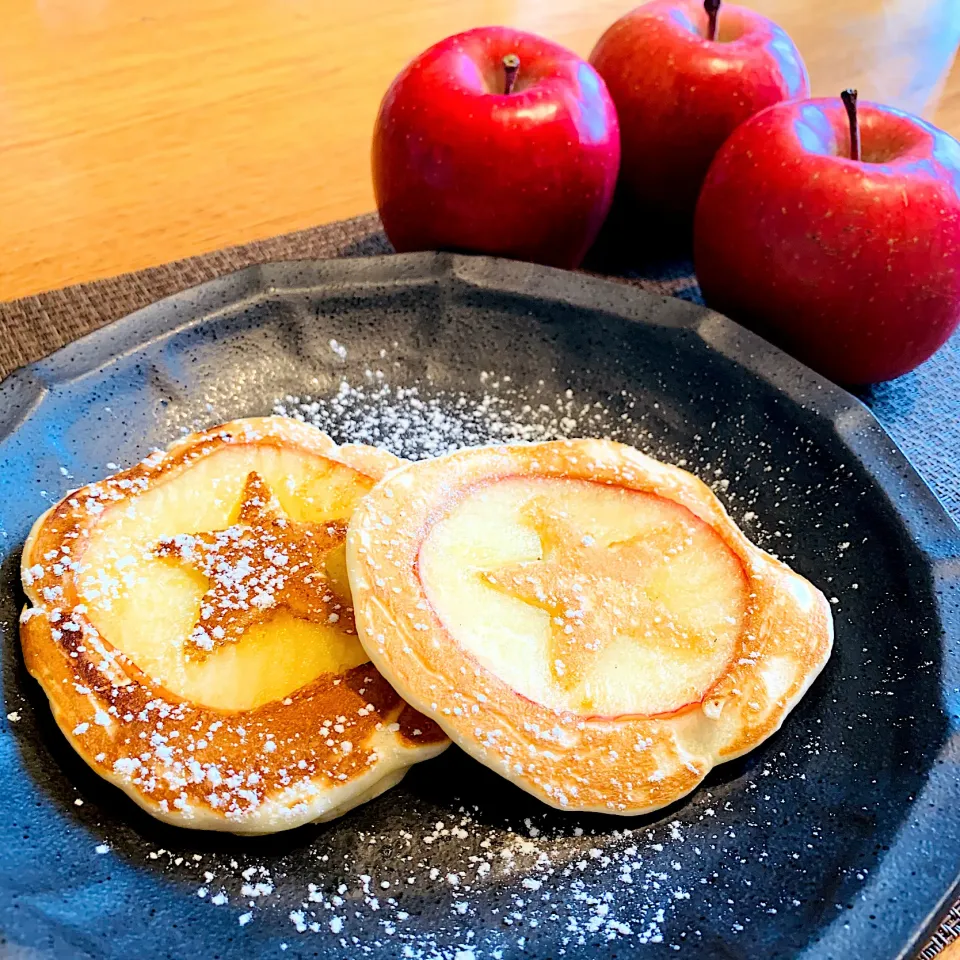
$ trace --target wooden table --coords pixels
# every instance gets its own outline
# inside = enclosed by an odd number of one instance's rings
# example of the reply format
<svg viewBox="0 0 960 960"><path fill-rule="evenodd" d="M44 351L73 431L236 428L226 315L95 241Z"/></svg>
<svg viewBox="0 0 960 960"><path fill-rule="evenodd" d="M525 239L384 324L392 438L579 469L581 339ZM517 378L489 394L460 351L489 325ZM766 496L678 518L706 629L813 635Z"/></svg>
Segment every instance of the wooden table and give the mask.
<svg viewBox="0 0 960 960"><path fill-rule="evenodd" d="M0 300L126 271L359 213L373 207L368 167L369 139L380 96L404 62L437 39L470 26L500 21L543 33L586 55L604 28L634 3L625 0L352 0L5 0L0 54ZM951 70L960 35L959 0L747 0L780 22L794 37L808 62L816 94L832 94L854 84L862 95L921 112L960 135L960 70Z"/></svg>

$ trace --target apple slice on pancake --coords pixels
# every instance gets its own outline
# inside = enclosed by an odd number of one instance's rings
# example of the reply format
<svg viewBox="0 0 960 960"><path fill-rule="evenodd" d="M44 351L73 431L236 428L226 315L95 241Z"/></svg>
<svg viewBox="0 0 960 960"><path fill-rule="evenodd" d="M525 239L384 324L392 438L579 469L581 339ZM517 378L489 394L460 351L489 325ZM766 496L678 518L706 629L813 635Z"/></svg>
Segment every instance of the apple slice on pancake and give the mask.
<svg viewBox="0 0 960 960"><path fill-rule="evenodd" d="M403 462L385 452L362 446L339 447L317 429L289 419L270 418L239 420L183 439L137 466L70 494L37 521L23 550L22 578L29 605L22 615L21 639L27 667L47 694L55 719L76 751L97 773L121 788L148 812L174 825L245 833L267 833L337 816L395 784L412 763L434 756L448 744L440 728L405 704L369 661L357 637L343 551L347 525L356 504L380 478Z"/></svg>
<svg viewBox="0 0 960 960"><path fill-rule="evenodd" d="M561 809L637 814L664 806L692 790L714 765L747 752L775 732L824 665L831 651L832 621L827 601L809 582L747 541L709 489L692 475L609 441L577 440L468 450L398 469L375 487L353 514L347 540L347 561L360 639L374 664L408 702L435 720L465 750L523 788Z"/></svg>

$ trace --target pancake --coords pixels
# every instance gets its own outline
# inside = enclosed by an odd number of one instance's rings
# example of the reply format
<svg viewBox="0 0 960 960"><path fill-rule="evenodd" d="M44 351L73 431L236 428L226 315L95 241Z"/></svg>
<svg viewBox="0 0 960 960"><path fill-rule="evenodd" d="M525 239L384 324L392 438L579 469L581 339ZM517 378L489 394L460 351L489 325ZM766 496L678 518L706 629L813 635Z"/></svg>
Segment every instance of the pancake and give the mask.
<svg viewBox="0 0 960 960"><path fill-rule="evenodd" d="M573 440L461 451L394 471L365 498L352 517L347 542L347 561L360 639L373 662L405 700L435 720L464 751L557 809L636 815L663 807L693 790L714 765L746 753L774 733L823 667L832 647L832 617L824 596L806 580L747 540L706 485L692 475L614 442Z"/></svg>
<svg viewBox="0 0 960 960"><path fill-rule="evenodd" d="M23 549L22 580L29 603L21 618L21 640L26 664L49 698L53 715L70 744L90 766L157 818L179 826L247 833L267 833L337 816L396 784L411 764L437 755L449 743L435 724L406 705L370 663L357 638L343 553L347 523L358 500L400 460L383 451L361 446L338 446L319 430L293 420L273 417L236 421L186 438L132 468L71 493L36 522Z"/></svg>

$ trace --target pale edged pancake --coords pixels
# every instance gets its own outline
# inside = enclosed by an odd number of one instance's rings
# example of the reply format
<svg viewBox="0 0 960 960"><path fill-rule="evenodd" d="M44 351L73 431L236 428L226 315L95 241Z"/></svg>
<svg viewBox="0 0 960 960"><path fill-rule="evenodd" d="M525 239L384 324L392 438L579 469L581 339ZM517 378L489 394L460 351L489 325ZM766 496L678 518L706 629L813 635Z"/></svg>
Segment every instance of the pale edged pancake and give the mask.
<svg viewBox="0 0 960 960"><path fill-rule="evenodd" d="M46 692L56 721L75 750L98 774L118 786L151 814L175 826L265 834L337 816L396 784L411 764L438 755L449 743L436 724L406 705L373 666L358 642L345 567L344 538L353 508L379 478L403 463L389 453L360 445L338 446L319 430L288 418L243 419L187 437L130 469L75 491L37 520L23 549L22 580L29 603L20 620L25 664Z"/></svg>
<svg viewBox="0 0 960 960"><path fill-rule="evenodd" d="M707 486L690 474L608 440L574 440L466 450L398 469L375 487L354 513L347 536L347 562L360 638L373 663L407 701L435 720L461 748L521 787L557 808L636 815L667 805L693 790L714 765L746 753L775 732L821 670L831 651L833 630L829 605L815 586L748 541Z"/></svg>

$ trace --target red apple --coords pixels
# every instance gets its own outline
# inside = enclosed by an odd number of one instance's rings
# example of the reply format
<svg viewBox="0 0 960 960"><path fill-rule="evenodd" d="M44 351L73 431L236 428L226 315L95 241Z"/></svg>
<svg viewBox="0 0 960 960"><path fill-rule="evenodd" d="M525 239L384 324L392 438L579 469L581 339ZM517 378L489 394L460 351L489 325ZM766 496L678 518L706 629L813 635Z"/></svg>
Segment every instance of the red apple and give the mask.
<svg viewBox="0 0 960 960"><path fill-rule="evenodd" d="M864 103L857 114L855 90L844 93L850 115L839 98L778 104L743 124L721 149L709 170L696 211L694 243L695 268L707 304L764 334L815 369L842 383L863 384L897 377L929 358L948 338L960 320L960 144L949 135L918 118L889 107Z"/></svg>
<svg viewBox="0 0 960 960"><path fill-rule="evenodd" d="M604 33L589 58L605 82L616 107L620 121L622 156L621 180L626 193L642 210L682 221L676 226L689 228L702 181L717 150L740 123L775 102L809 95L809 80L800 54L785 32L770 20L743 7L712 0L654 0L625 15Z"/></svg>
<svg viewBox="0 0 960 960"><path fill-rule="evenodd" d="M493 254L570 268L578 265L594 240L609 210L619 165L619 139L616 112L603 83L592 67L567 49L535 35L503 27L470 30L440 42L415 59L394 79L381 104L373 139L373 178L376 201L387 235L397 250L451 249Z"/></svg>

